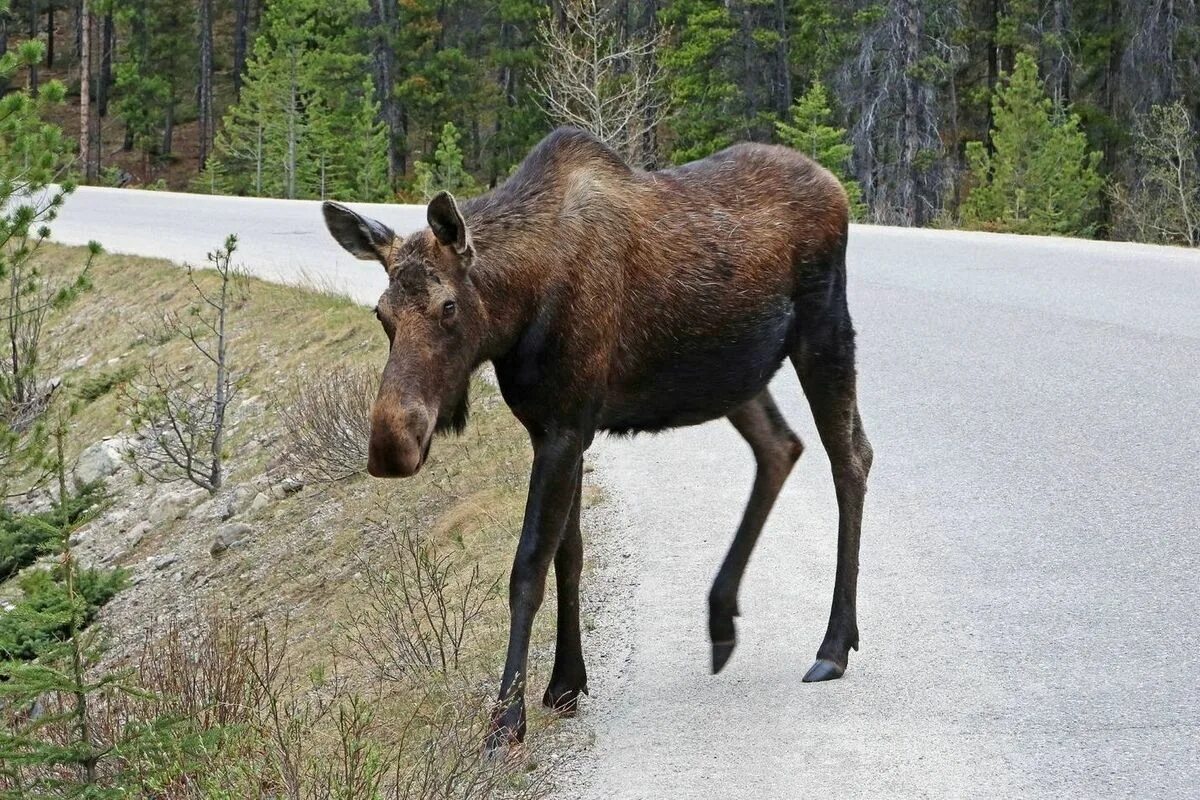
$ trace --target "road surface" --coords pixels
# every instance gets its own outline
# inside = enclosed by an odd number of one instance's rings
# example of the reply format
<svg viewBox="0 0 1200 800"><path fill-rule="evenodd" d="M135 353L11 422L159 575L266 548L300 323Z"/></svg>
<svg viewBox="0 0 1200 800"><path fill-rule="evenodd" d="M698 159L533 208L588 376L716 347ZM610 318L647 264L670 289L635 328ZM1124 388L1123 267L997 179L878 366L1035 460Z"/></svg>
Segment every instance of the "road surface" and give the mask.
<svg viewBox="0 0 1200 800"><path fill-rule="evenodd" d="M597 442L593 457L610 501L590 522L592 549L609 553L608 568L592 580L591 695L576 722L595 743L574 768L563 798L1197 797L1200 779L1200 253L1157 247L856 226L850 242L850 301L859 333L861 411L876 454L864 525L859 596L861 645L844 680L822 684L801 684L824 630L834 574L835 507L828 467L793 373L785 367L772 384L776 399L808 447L781 496L743 585L738 649L721 676L707 675L706 593L749 491L753 464L748 449L724 421L660 436ZM78 244L95 237L110 249L198 262L228 231L240 234L245 263L268 277L335 285L370 303L382 287L382 270L343 255L323 232L316 204L83 189L69 200L54 236ZM402 231L421 224L421 209L383 206L376 215Z"/></svg>

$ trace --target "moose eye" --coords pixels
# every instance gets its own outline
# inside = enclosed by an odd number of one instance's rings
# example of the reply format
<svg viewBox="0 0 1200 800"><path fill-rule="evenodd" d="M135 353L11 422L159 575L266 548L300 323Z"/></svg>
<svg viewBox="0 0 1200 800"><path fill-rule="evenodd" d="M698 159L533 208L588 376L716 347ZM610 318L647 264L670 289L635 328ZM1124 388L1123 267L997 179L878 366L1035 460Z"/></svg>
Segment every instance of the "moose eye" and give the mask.
<svg viewBox="0 0 1200 800"><path fill-rule="evenodd" d="M443 317L451 317L456 311L456 303L452 300L448 300L443 304L442 309Z"/></svg>

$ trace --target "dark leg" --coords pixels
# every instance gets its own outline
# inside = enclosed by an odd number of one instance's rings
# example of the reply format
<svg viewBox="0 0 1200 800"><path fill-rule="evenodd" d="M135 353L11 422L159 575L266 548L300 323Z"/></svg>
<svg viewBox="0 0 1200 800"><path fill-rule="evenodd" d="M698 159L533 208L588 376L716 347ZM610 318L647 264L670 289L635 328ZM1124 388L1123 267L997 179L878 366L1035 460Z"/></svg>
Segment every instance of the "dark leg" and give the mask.
<svg viewBox="0 0 1200 800"><path fill-rule="evenodd" d="M579 594L583 554L583 546L580 525L582 479L580 475L576 479L575 498L554 561L558 602L555 661L549 685L543 698L543 704L569 717L577 711L579 693L588 694L587 679L581 644Z"/></svg>
<svg viewBox="0 0 1200 800"><path fill-rule="evenodd" d="M729 414L729 419L749 444L756 459L757 469L752 492L733 542L720 568L709 595L710 636L712 643L712 671L718 673L731 656L737 641L733 617L738 616L737 595L744 571L763 526L783 484L803 450L802 442L787 426L768 391L764 390L759 396Z"/></svg>
<svg viewBox="0 0 1200 800"><path fill-rule="evenodd" d="M545 582L550 563L557 551L577 494L582 454L591 439L576 431L558 431L534 437L534 457L529 490L522 531L510 578L510 635L497 708L493 718L493 729L487 740L487 749L494 750L507 743L523 741L526 729L524 693L527 678L527 658L533 619L544 597Z"/></svg>
<svg viewBox="0 0 1200 800"><path fill-rule="evenodd" d="M864 432L856 401L856 375L854 363L854 331L844 308L844 292L838 311L825 325L819 325L803 334L792 359L809 402L820 437L830 459L839 512L836 578L827 632L817 654L817 660L804 677L805 682L829 680L841 677L847 667L849 650L859 648L856 615L856 593L861 525L867 478L872 462L872 450Z"/></svg>

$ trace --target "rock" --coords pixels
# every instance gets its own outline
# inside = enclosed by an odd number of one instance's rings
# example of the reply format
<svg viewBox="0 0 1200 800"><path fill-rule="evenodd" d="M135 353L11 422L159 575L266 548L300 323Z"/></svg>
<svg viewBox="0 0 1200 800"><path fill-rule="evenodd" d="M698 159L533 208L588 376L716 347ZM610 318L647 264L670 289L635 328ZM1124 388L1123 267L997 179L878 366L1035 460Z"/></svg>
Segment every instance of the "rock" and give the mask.
<svg viewBox="0 0 1200 800"><path fill-rule="evenodd" d="M209 495L206 489L199 488L174 492L161 495L152 502L148 514L149 521L153 523L162 523L172 521L181 517L193 506Z"/></svg>
<svg viewBox="0 0 1200 800"><path fill-rule="evenodd" d="M232 506L235 513L239 513L247 509L259 492L258 488L249 484L242 484L234 488L232 495Z"/></svg>
<svg viewBox="0 0 1200 800"><path fill-rule="evenodd" d="M174 553L168 553L159 556L153 557L149 560L154 570L160 571L176 563L179 559L178 555Z"/></svg>
<svg viewBox="0 0 1200 800"><path fill-rule="evenodd" d="M195 518L199 519L208 518L215 519L223 522L231 518L235 512L234 499L232 495L226 494L215 497L210 500L195 507L189 514L189 518Z"/></svg>
<svg viewBox="0 0 1200 800"><path fill-rule="evenodd" d="M129 448L128 440L119 437L100 441L86 448L79 457L73 472L73 480L77 486L82 486L111 476L122 466Z"/></svg>
<svg viewBox="0 0 1200 800"><path fill-rule="evenodd" d="M126 541L130 549L137 546L152 528L151 522L144 521L131 528L126 537Z"/></svg>
<svg viewBox="0 0 1200 800"><path fill-rule="evenodd" d="M210 547L210 554L215 556L234 546L240 544L253 529L250 525L243 523L230 523L220 527Z"/></svg>
<svg viewBox="0 0 1200 800"><path fill-rule="evenodd" d="M269 506L271 501L267 494L259 492L254 498L250 506L250 511L254 514L266 509Z"/></svg>
<svg viewBox="0 0 1200 800"><path fill-rule="evenodd" d="M289 477L271 487L271 494L277 499L283 499L286 497L297 493L303 489L304 483L299 478Z"/></svg>
<svg viewBox="0 0 1200 800"><path fill-rule="evenodd" d="M79 529L71 533L68 539L68 545L73 548L78 546L83 542L87 535L87 531L84 529Z"/></svg>

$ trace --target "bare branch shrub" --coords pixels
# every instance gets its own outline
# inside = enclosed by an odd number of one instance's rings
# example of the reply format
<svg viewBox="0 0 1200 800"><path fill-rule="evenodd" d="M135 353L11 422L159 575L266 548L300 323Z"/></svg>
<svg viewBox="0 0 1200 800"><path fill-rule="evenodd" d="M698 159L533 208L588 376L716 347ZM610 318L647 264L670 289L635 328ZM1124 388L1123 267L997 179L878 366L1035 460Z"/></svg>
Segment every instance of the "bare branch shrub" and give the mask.
<svg viewBox="0 0 1200 800"><path fill-rule="evenodd" d="M377 372L361 367L336 367L327 371L311 371L297 379L291 401L279 408L289 439L283 455L288 465L314 482L334 482L358 475L365 471L370 430L372 405L378 382Z"/></svg>
<svg viewBox="0 0 1200 800"><path fill-rule="evenodd" d="M1109 190L1116 216L1115 231L1120 237L1146 242L1200 246L1200 165L1197 160L1200 140L1188 110L1181 101L1153 106L1148 113L1137 119L1134 131L1135 166L1129 181L1113 183Z"/></svg>
<svg viewBox="0 0 1200 800"><path fill-rule="evenodd" d="M542 108L553 120L589 131L634 164L641 162L644 133L656 127L667 116L663 90L664 74L657 62L657 53L665 45L669 32L664 30L646 39L630 38L623 41L614 13L597 0L568 0L560 23L546 18L538 28L538 38L546 54L546 66L534 77Z"/></svg>
<svg viewBox="0 0 1200 800"><path fill-rule="evenodd" d="M208 254L208 260L219 277L219 289L212 291L200 286L194 267L188 266L186 274L197 299L185 315L168 314L163 325L173 335L183 336L190 344L197 362L178 369L165 364L151 364L148 369L149 382L131 387L125 394L131 402L130 414L135 424L148 428L147 445L133 452L135 463L144 474L160 482L183 478L214 493L224 480L223 453L227 411L236 391L228 355L228 317L236 300L235 284L242 275L231 263L238 244L236 236L230 235L222 247Z"/></svg>
<svg viewBox="0 0 1200 800"><path fill-rule="evenodd" d="M441 552L418 532L418 525L397 525L389 521L375 523L375 533L389 543L387 556L364 563L362 595L356 606L347 635L359 655L382 680L425 679L431 674L446 675L459 669L463 648L473 624L499 594L500 578L489 580L482 576L477 562L466 565L462 555L451 550Z"/></svg>

